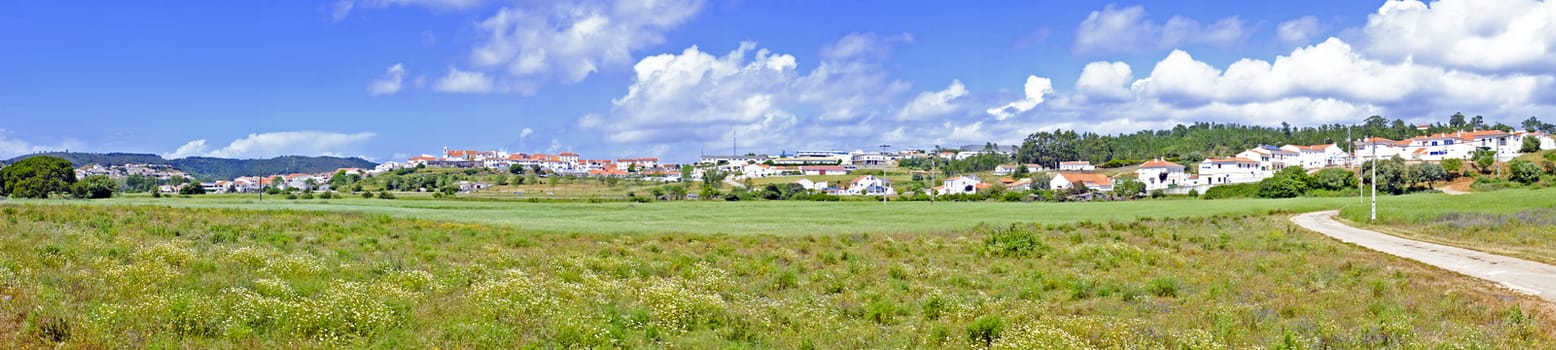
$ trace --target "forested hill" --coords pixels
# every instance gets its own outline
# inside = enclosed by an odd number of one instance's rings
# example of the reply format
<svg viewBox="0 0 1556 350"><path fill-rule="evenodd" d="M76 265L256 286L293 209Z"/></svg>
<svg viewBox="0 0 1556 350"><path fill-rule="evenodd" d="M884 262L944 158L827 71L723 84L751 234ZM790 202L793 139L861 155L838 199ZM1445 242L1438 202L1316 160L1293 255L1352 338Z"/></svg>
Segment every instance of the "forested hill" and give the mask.
<svg viewBox="0 0 1556 350"><path fill-rule="evenodd" d="M182 158L169 160L154 154L57 152L23 155L5 162L12 163L30 157L47 155L66 159L78 167L89 164L97 164L105 166L128 164L166 164L201 179L228 179L248 175L265 175L295 173L317 173L333 171L342 168L358 168L371 169L377 164L360 158L286 156L269 159L234 159L199 157Z"/></svg>

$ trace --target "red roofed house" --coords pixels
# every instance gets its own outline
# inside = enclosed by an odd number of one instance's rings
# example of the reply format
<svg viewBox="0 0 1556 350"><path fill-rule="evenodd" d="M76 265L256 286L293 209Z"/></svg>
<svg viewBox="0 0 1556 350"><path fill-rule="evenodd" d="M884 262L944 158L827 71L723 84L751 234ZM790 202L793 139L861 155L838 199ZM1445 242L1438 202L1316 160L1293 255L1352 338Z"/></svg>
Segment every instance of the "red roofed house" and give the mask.
<svg viewBox="0 0 1556 350"><path fill-rule="evenodd" d="M800 169L804 175L810 176L829 175L845 175L849 172L847 169L841 166L801 166Z"/></svg>
<svg viewBox="0 0 1556 350"><path fill-rule="evenodd" d="M1075 186L1075 184L1083 184L1088 188L1094 191L1103 192L1110 192L1113 188L1113 183L1112 179L1100 174L1082 173L1058 173L1050 180L1050 188L1056 191L1069 189Z"/></svg>
<svg viewBox="0 0 1556 350"><path fill-rule="evenodd" d="M1147 191L1158 190L1164 190L1169 188L1193 185L1190 181L1185 171L1185 166L1179 164L1158 159L1147 162L1139 166L1136 171L1137 179L1144 184Z"/></svg>

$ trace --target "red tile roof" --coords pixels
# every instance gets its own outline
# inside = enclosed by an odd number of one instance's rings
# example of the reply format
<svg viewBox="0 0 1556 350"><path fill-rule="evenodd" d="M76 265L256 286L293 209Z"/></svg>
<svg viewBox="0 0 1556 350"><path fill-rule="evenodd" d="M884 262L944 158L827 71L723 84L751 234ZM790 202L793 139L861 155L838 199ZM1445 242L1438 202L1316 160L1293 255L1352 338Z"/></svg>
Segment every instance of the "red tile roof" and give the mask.
<svg viewBox="0 0 1556 350"><path fill-rule="evenodd" d="M1184 166L1175 163L1158 160L1154 160L1143 163L1139 168L1183 168Z"/></svg>
<svg viewBox="0 0 1556 350"><path fill-rule="evenodd" d="M1083 183L1089 186L1098 186L1111 187L1113 183L1112 179L1100 174L1072 173L1061 173L1058 175L1073 183Z"/></svg>

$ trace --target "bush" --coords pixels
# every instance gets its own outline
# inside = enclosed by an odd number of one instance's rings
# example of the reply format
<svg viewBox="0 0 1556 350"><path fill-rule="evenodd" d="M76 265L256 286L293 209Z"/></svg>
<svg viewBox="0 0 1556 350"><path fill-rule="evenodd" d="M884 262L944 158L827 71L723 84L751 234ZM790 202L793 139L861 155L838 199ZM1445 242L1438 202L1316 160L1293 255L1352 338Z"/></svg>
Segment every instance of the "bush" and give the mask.
<svg viewBox="0 0 1556 350"><path fill-rule="evenodd" d="M1177 297L1179 290L1178 282L1175 278L1169 277L1159 277L1152 280L1147 287L1148 292L1160 297Z"/></svg>
<svg viewBox="0 0 1556 350"><path fill-rule="evenodd" d="M374 194L371 192L364 192L360 195L365 199L370 199L374 198Z"/></svg>
<svg viewBox="0 0 1556 350"><path fill-rule="evenodd" d="M90 199L109 198L118 188L117 182L105 175L91 175L83 178L79 181L72 185L72 191L74 196L78 198Z"/></svg>
<svg viewBox="0 0 1556 350"><path fill-rule="evenodd" d="M51 193L67 194L71 193L72 186L77 180L72 164L67 160L58 157L48 156L35 156L20 161L0 169L0 195L9 195L20 198L47 198Z"/></svg>
<svg viewBox="0 0 1556 350"><path fill-rule="evenodd" d="M993 255L1007 257L1026 257L1034 255L1041 257L1053 249L1044 242L1040 236L1029 229L1012 224L1008 229L992 231L985 240L985 249Z"/></svg>
<svg viewBox="0 0 1556 350"><path fill-rule="evenodd" d="M1537 182L1544 171L1537 165L1530 161L1521 159L1517 159L1510 162L1510 180L1525 184L1531 184Z"/></svg>
<svg viewBox="0 0 1556 350"><path fill-rule="evenodd" d="M285 199L291 200L295 200L299 198L298 197L296 194L292 194L290 193L285 196Z"/></svg>
<svg viewBox="0 0 1556 350"><path fill-rule="evenodd" d="M1201 198L1209 200L1218 199L1241 198L1254 198L1258 196L1259 188L1259 183L1245 183L1241 184L1235 184L1219 185L1206 190Z"/></svg>
<svg viewBox="0 0 1556 350"><path fill-rule="evenodd" d="M396 198L392 193L386 191L382 191L378 193L377 197L381 199L383 199L392 200Z"/></svg>
<svg viewBox="0 0 1556 350"><path fill-rule="evenodd" d="M314 199L314 198L313 194L305 192L299 196L299 199L308 200Z"/></svg>
<svg viewBox="0 0 1556 350"><path fill-rule="evenodd" d="M975 347L988 348L999 338L1004 326L1003 321L1000 317L992 315L986 315L978 318L975 321L968 325L966 331L969 341L973 343Z"/></svg>
<svg viewBox="0 0 1556 350"><path fill-rule="evenodd" d="M1358 184L1358 180L1355 173L1347 169L1339 168L1327 168L1320 171L1313 176L1309 185L1309 189L1337 191L1338 190L1357 188Z"/></svg>
<svg viewBox="0 0 1556 350"><path fill-rule="evenodd" d="M1189 197L1193 198L1197 198L1201 195L1198 189L1191 189L1187 194Z"/></svg>

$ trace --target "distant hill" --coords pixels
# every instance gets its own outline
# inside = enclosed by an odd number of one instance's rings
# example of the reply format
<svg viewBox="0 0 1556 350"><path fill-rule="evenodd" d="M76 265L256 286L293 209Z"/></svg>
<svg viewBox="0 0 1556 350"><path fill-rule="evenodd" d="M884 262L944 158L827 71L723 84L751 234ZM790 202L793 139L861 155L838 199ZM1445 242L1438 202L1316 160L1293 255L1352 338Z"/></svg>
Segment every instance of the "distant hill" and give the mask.
<svg viewBox="0 0 1556 350"><path fill-rule="evenodd" d="M341 168L373 168L378 164L359 158L288 156L267 159L233 159L202 157L192 157L168 160L154 154L57 152L24 155L5 161L10 164L29 157L40 156L54 156L68 160L77 167L89 164L97 164L107 166L127 164L166 164L201 179L229 179L241 176L262 174L267 175L295 173L316 173L332 171Z"/></svg>

